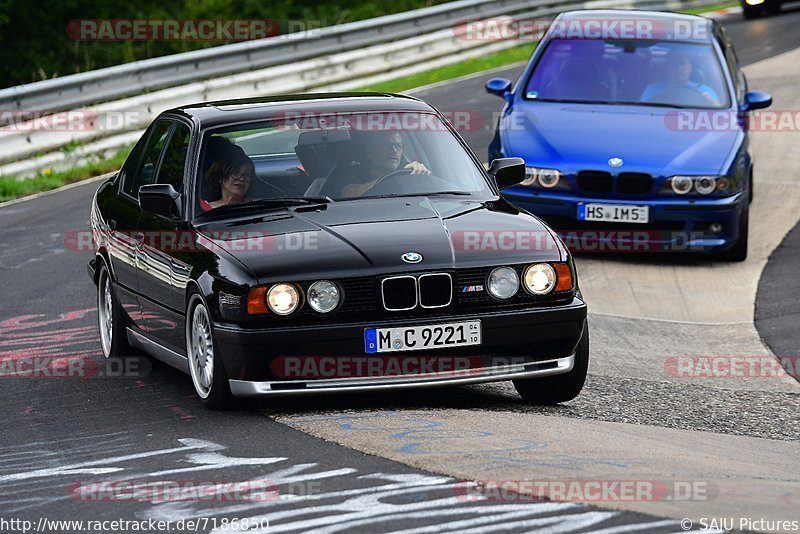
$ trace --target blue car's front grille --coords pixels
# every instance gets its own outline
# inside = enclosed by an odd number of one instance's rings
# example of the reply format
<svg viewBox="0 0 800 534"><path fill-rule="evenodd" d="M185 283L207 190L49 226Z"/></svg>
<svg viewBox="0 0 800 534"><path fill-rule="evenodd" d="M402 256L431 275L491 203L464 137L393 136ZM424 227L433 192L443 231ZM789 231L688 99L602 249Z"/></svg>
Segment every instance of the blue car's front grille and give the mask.
<svg viewBox="0 0 800 534"><path fill-rule="evenodd" d="M611 193L613 189L613 179L610 173L603 171L582 171L577 174L578 186L584 191L591 193Z"/></svg>
<svg viewBox="0 0 800 534"><path fill-rule="evenodd" d="M616 179L616 192L623 194L646 194L652 192L653 186L653 179L651 175L642 173L625 172L627 173L620 173Z"/></svg>
<svg viewBox="0 0 800 534"><path fill-rule="evenodd" d="M614 193L627 194L646 194L652 192L654 180L652 176L644 173L624 172L614 177L611 173L604 171L592 170L578 171L577 178L577 183L582 192L594 194L610 194Z"/></svg>

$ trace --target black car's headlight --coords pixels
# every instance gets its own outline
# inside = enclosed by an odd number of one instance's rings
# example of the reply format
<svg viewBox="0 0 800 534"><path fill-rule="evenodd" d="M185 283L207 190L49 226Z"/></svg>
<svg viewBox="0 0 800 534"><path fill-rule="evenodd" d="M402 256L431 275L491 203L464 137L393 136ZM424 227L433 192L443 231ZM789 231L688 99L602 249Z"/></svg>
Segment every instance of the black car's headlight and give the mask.
<svg viewBox="0 0 800 534"><path fill-rule="evenodd" d="M523 276L523 284L526 290L530 293L538 296L545 295L551 292L555 286L556 280L556 273L552 266L546 263L538 263L528 266L525 270Z"/></svg>
<svg viewBox="0 0 800 534"><path fill-rule="evenodd" d="M334 310L339 306L342 296L342 292L336 284L327 280L321 280L313 283L309 288L307 292L306 299L311 308L320 313L328 313Z"/></svg>
<svg viewBox="0 0 800 534"><path fill-rule="evenodd" d="M526 179L519 184L528 187L557 190L570 190L569 184L560 171L556 169L542 168L526 166Z"/></svg>
<svg viewBox="0 0 800 534"><path fill-rule="evenodd" d="M714 176L710 175L694 176L679 175L668 178L662 185L659 192L662 194L673 194L684 195L692 193L703 196L714 195L729 195L740 190L735 179L727 176Z"/></svg>
<svg viewBox="0 0 800 534"><path fill-rule="evenodd" d="M298 307L300 303L300 295L297 289L294 285L286 283L273 284L267 291L266 296L267 305L272 312L278 315L288 315L294 312Z"/></svg>
<svg viewBox="0 0 800 534"><path fill-rule="evenodd" d="M510 298L516 294L520 285L519 277L514 269L507 267L498 267L489 274L487 281L487 287L490 294L496 298L504 300Z"/></svg>

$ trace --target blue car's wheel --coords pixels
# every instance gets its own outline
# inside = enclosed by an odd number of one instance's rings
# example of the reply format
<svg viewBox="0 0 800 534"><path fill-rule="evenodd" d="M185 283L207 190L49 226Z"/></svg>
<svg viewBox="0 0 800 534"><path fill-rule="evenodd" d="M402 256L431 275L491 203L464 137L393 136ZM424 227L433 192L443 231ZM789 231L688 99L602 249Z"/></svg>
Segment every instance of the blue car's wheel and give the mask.
<svg viewBox="0 0 800 534"><path fill-rule="evenodd" d="M739 224L739 238L735 245L729 250L724 252L719 255L720 259L733 262L740 262L746 260L748 252L749 218L749 202L745 202Z"/></svg>

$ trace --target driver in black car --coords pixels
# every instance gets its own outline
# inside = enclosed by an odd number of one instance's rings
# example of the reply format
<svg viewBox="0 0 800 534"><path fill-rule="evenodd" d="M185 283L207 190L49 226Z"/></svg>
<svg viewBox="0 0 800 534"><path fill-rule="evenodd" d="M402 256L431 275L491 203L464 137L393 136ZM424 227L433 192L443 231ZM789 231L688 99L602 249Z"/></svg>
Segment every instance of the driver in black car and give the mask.
<svg viewBox="0 0 800 534"><path fill-rule="evenodd" d="M412 161L401 167L403 160L403 142L400 133L396 131L380 131L369 135L365 141L365 162L355 161L351 162L351 166L361 168L361 172L352 172L353 178L365 180L358 183L349 183L342 188L342 197L358 197L369 191L381 178L402 169L410 169L410 174L419 174L430 175L431 171L418 161Z"/></svg>

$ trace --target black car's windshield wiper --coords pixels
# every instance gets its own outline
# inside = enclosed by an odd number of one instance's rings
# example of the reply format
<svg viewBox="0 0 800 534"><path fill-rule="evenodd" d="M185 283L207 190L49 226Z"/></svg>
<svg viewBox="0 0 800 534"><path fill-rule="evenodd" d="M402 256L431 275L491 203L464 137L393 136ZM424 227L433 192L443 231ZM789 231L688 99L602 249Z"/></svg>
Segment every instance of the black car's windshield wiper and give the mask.
<svg viewBox="0 0 800 534"><path fill-rule="evenodd" d="M434 192L414 193L393 193L389 194L355 197L355 199L378 198L389 198L408 197L429 196L452 195L470 196L472 193L465 191L438 191Z"/></svg>
<svg viewBox="0 0 800 534"><path fill-rule="evenodd" d="M309 196L307 197L291 197L269 198L256 199L240 203L224 205L202 213L198 215L204 215L224 213L234 211L255 209L262 208L277 208L290 206L316 204L334 202L329 196Z"/></svg>

